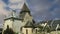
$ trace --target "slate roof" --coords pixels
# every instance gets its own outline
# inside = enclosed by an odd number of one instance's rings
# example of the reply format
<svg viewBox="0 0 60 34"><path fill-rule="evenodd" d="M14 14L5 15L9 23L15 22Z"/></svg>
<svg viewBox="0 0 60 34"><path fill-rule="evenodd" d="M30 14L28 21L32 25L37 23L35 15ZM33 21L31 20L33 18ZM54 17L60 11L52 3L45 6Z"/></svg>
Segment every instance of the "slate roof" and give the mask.
<svg viewBox="0 0 60 34"><path fill-rule="evenodd" d="M30 11L26 4L24 2L24 4L21 10L20 15L20 19L24 19L24 18L27 12L31 17Z"/></svg>
<svg viewBox="0 0 60 34"><path fill-rule="evenodd" d="M24 27L29 28L30 27L31 29L31 27L34 28L35 28L35 21L33 19L32 22L28 21L25 25Z"/></svg>
<svg viewBox="0 0 60 34"><path fill-rule="evenodd" d="M6 18L3 20L10 20L8 19L17 20L24 20L22 19L17 18L13 17L9 17L11 18Z"/></svg>
<svg viewBox="0 0 60 34"><path fill-rule="evenodd" d="M23 11L27 11L30 12L30 11L27 5L26 4L25 2L21 10Z"/></svg>
<svg viewBox="0 0 60 34"><path fill-rule="evenodd" d="M12 10L9 14L9 15L4 18L4 20L13 19L21 20L19 17L19 15L18 17L15 11L16 10Z"/></svg>
<svg viewBox="0 0 60 34"><path fill-rule="evenodd" d="M28 21L26 25L24 26L33 26L33 23Z"/></svg>

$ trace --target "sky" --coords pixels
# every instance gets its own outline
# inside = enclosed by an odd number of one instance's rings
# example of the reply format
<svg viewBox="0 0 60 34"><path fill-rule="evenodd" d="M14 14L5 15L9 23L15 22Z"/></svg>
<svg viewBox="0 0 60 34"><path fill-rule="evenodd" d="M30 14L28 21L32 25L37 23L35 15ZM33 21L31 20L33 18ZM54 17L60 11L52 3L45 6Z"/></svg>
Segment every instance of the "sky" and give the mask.
<svg viewBox="0 0 60 34"><path fill-rule="evenodd" d="M4 24L4 19L5 15L8 15L9 14L11 10L16 10L17 13L19 13L24 3L25 2L30 10L32 16L35 21L37 22L45 20L51 20L56 19L60 19L60 3L59 5L60 1L60 0L17 0L19 1L15 0L0 0L0 27L2 27L3 22Z"/></svg>

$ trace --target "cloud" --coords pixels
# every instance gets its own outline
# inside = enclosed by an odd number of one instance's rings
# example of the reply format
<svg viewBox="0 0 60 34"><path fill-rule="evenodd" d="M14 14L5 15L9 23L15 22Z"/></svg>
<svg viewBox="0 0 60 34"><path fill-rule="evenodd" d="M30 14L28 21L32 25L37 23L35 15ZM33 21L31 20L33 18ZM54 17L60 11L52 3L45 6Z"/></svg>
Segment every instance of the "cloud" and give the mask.
<svg viewBox="0 0 60 34"><path fill-rule="evenodd" d="M22 0L17 0L19 1L15 0L8 0L12 3L19 2L24 1Z"/></svg>
<svg viewBox="0 0 60 34"><path fill-rule="evenodd" d="M30 5L30 9L32 12L33 17L37 19L41 19L41 17L43 21L43 18L46 18L41 16L46 16L47 18L47 15L52 15L48 12L50 10L48 10L52 4L48 2L45 0L34 0L30 2L31 4ZM48 13L49 13L50 14L48 14Z"/></svg>
<svg viewBox="0 0 60 34"><path fill-rule="evenodd" d="M24 3L24 0L17 0L19 1L15 0L9 0L9 2L8 6L12 9L21 9Z"/></svg>
<svg viewBox="0 0 60 34"><path fill-rule="evenodd" d="M9 0L2 0L6 5L9 4Z"/></svg>
<svg viewBox="0 0 60 34"><path fill-rule="evenodd" d="M60 3L60 0L26 0L28 4L28 6L30 10L32 15L33 15L34 19L37 21L38 20L39 21L39 20L45 20L45 17L48 21L49 19L54 19L54 18L57 18L60 17L59 15L60 14L59 12L60 12L60 10L57 10L60 9L60 8L57 8L60 7L60 4L59 3ZM19 0L17 1L17 0L9 0L7 5L4 2L0 2L0 3L2 3L1 6L2 9L0 10L2 14L3 13L5 15L5 14L8 14L8 12L9 10L7 10L9 8L9 9L16 9L16 11L20 11L20 9L22 8L23 4L24 4L25 0ZM4 8L5 7L5 8ZM58 15L58 16L57 15ZM42 17L43 16L43 17ZM57 17L56 16L57 16Z"/></svg>
<svg viewBox="0 0 60 34"><path fill-rule="evenodd" d="M39 20L37 21L42 20L46 20L47 19L48 20L54 19L59 17L60 11L60 10L57 9L60 9L59 7L60 7L59 1L60 2L59 0L30 0L30 2L27 0L29 5L30 9L32 12L31 12L33 16L36 21ZM53 11L50 10L51 8L52 10ZM43 17L42 18L42 16L43 16ZM45 18L46 18L46 19L45 19Z"/></svg>
<svg viewBox="0 0 60 34"><path fill-rule="evenodd" d="M4 7L7 5L1 0L0 1L0 29L3 25L4 21L2 20L4 20L4 16L8 14L8 13L7 9L6 11Z"/></svg>
<svg viewBox="0 0 60 34"><path fill-rule="evenodd" d="M5 6L7 5L1 0L0 1L0 14L6 15L8 12L8 11L4 9L4 5Z"/></svg>

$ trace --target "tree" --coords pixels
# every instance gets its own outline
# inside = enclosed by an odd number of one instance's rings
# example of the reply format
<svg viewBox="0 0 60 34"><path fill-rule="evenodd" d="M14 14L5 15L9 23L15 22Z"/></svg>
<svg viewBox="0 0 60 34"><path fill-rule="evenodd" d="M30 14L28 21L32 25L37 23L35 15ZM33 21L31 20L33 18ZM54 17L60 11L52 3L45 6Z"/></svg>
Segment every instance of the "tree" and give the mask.
<svg viewBox="0 0 60 34"><path fill-rule="evenodd" d="M7 24L7 28L8 29L4 30L3 34L15 34L13 30L10 28L9 27Z"/></svg>
<svg viewBox="0 0 60 34"><path fill-rule="evenodd" d="M40 25L38 26L39 28L39 32L45 34L46 33L50 33L51 31L51 27L48 25L44 26L46 27Z"/></svg>

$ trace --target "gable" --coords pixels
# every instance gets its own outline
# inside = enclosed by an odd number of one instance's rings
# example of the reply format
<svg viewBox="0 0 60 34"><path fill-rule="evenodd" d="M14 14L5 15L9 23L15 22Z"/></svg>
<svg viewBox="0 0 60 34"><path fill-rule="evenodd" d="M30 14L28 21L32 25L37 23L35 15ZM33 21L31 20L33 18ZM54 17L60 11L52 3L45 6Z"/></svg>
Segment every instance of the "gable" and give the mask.
<svg viewBox="0 0 60 34"><path fill-rule="evenodd" d="M29 21L25 24L24 28L25 26L26 28L29 27L27 28L32 27L33 28L34 27L34 23Z"/></svg>

